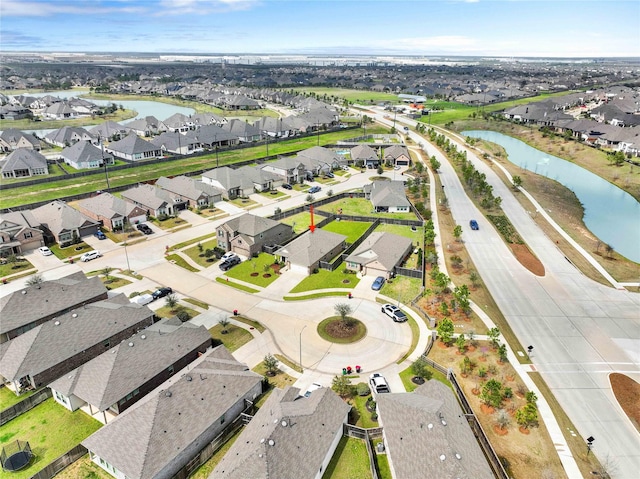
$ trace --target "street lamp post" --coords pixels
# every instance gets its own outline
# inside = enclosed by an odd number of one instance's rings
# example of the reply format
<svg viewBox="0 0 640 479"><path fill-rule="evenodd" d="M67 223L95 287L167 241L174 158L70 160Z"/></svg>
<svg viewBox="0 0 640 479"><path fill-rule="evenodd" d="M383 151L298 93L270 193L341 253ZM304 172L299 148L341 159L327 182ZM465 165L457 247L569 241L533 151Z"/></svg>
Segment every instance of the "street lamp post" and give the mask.
<svg viewBox="0 0 640 479"><path fill-rule="evenodd" d="M302 364L302 341L301 343L302 334L307 325L304 325L299 334L299 363L301 371L301 372L305 372L304 371Z"/></svg>
<svg viewBox="0 0 640 479"><path fill-rule="evenodd" d="M587 438L587 456L588 456L592 447L594 440L595 440L593 436L591 436Z"/></svg>
<svg viewBox="0 0 640 479"><path fill-rule="evenodd" d="M105 159L104 150L104 145L100 134L98 137L100 143L101 149L101 153L102 161L104 169L107 187L107 191L109 191L110 187L110 186L107 169L107 163Z"/></svg>
<svg viewBox="0 0 640 479"><path fill-rule="evenodd" d="M531 344L530 346L527 347L529 358L532 356L532 352L534 348Z"/></svg>

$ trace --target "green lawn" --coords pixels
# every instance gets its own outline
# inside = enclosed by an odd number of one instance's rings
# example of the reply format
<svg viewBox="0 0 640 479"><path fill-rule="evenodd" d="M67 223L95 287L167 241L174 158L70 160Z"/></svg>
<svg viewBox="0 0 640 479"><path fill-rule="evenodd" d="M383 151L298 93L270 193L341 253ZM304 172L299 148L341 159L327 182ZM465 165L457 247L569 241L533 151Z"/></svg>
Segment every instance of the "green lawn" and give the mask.
<svg viewBox="0 0 640 479"><path fill-rule="evenodd" d="M215 281L233 288L253 294L259 292L259 290L255 289L243 284L237 283L233 281L229 281L227 277L217 277Z"/></svg>
<svg viewBox="0 0 640 479"><path fill-rule="evenodd" d="M367 399L372 396L370 394L367 396L354 396L351 401L356 411L352 414L356 414L358 418L356 422L356 426L363 428L371 428L378 427L379 423L371 419L371 413L366 409L366 405Z"/></svg>
<svg viewBox="0 0 640 479"><path fill-rule="evenodd" d="M49 398L38 406L14 419L0 428L0 447L17 440L28 441L35 457L29 468L11 474L12 479L25 479L30 477L54 460L74 447L102 426L100 422L90 417L80 410L71 412L55 402L53 398Z"/></svg>
<svg viewBox="0 0 640 479"><path fill-rule="evenodd" d="M164 230L175 228L176 226L185 225L188 223L181 218L176 216L177 217L170 217L165 220L161 221L157 219L153 219L152 223L158 226Z"/></svg>
<svg viewBox="0 0 640 479"><path fill-rule="evenodd" d="M257 258L253 257L243 262L226 272L224 276L234 279L236 279L262 287L266 287L273 282L279 277L272 268L265 269L275 263L275 256L265 253L260 253ZM270 275L267 277L264 275Z"/></svg>
<svg viewBox="0 0 640 479"><path fill-rule="evenodd" d="M410 327L412 335L412 341L410 347L406 353L397 361L397 364L400 364L413 353L418 343L420 334L420 330L418 325L416 321L412 317L408 317L408 321L407 322Z"/></svg>
<svg viewBox="0 0 640 479"><path fill-rule="evenodd" d="M70 257L74 257L81 254L94 249L86 243L80 241L80 243L63 248L60 247L58 243L50 246L49 247L53 254L58 258L62 260L65 260Z"/></svg>
<svg viewBox="0 0 640 479"><path fill-rule="evenodd" d="M244 317L240 315L236 315L238 316L234 316L234 319L248 325L249 326L257 330L258 332L263 333L266 329L262 324L257 321Z"/></svg>
<svg viewBox="0 0 640 479"><path fill-rule="evenodd" d="M81 127L101 124L106 121L111 121L118 122L135 117L137 113L133 110L124 109L126 110L119 110L112 114L92 117L86 117L64 120L50 120L34 121L29 119L11 120L0 120L0 131L9 128L13 128L22 130L41 129L58 129L67 126Z"/></svg>
<svg viewBox="0 0 640 479"><path fill-rule="evenodd" d="M8 208L28 203L56 199L60 198L61 190L66 195L75 195L106 188L104 173L101 171L94 174L85 176L80 181L76 178L72 179L63 179L48 183L17 188L5 191L0 199L0 208ZM132 168L118 171L118 175L110 178L111 187L131 185L164 176L168 177L184 174L188 172L211 168L211 160L215 158L215 152L201 156L158 163L150 163L138 165ZM219 164L223 166L264 156L264 146L257 146L250 148L231 150L219 152ZM317 142L317 136L306 137L280 141L270 144L270 154L280 155L315 146ZM349 130L320 134L321 145L332 144L354 136L354 132ZM381 133L387 129L373 127L367 130L373 133Z"/></svg>
<svg viewBox="0 0 640 479"><path fill-rule="evenodd" d="M298 234L308 229L311 219L310 212L306 211L288 217L281 220L281 222L292 226L295 234Z"/></svg>
<svg viewBox="0 0 640 479"><path fill-rule="evenodd" d="M191 318L192 318L200 314L200 312L188 307L181 305L179 305L172 309L168 306L163 306L155 311L156 315L162 318L169 318L174 316L180 311L184 311L188 312Z"/></svg>
<svg viewBox="0 0 640 479"><path fill-rule="evenodd" d="M132 283L126 279L113 276L109 276L109 279L101 275L101 280L107 289L112 290Z"/></svg>
<svg viewBox="0 0 640 479"><path fill-rule="evenodd" d="M290 196L286 194L279 190L271 190L273 191L268 191L260 192L259 194L263 197L277 200L284 199L289 197Z"/></svg>
<svg viewBox="0 0 640 479"><path fill-rule="evenodd" d="M381 224L376 227L375 232L386 232L406 237L412 240L413 245L422 245L424 234L424 228L420 226L421 227L416 227L416 231L412 231L411 227L399 225L385 224Z"/></svg>
<svg viewBox="0 0 640 479"><path fill-rule="evenodd" d="M284 296L283 299L285 301L301 301L320 298L322 297L341 296L346 296L346 292L333 291L335 292L325 292L306 295L300 296Z"/></svg>
<svg viewBox="0 0 640 479"><path fill-rule="evenodd" d="M249 208L260 205L257 202L249 198L236 198L228 202L240 208Z"/></svg>
<svg viewBox="0 0 640 479"><path fill-rule="evenodd" d="M366 222L344 221L335 221L335 220L321 228L324 230L347 236L346 243L353 243L364 234L365 231L370 227L372 223Z"/></svg>
<svg viewBox="0 0 640 479"><path fill-rule="evenodd" d="M374 212L371 202L364 198L343 198L343 199L327 204L318 208L320 210L336 214L352 215L357 216L376 216L390 218L413 220L417 219L415 215L411 212L385 213L378 213Z"/></svg>
<svg viewBox="0 0 640 479"><path fill-rule="evenodd" d="M310 275L293 288L289 293L296 293L320 289L335 288L343 288L352 289L358 284L360 280L355 274L349 273L343 273L344 265L340 265L336 270L332 271L321 269L316 273ZM348 281L348 283L344 283L343 281Z"/></svg>
<svg viewBox="0 0 640 479"><path fill-rule="evenodd" d="M340 88L322 87L299 87L292 90L303 93L315 93L320 100L331 100L331 97L338 97L353 102L363 104L375 103L384 101L388 101L398 103L399 99L397 95L389 93Z"/></svg>
<svg viewBox="0 0 640 479"><path fill-rule="evenodd" d="M253 337L247 330L231 324L227 325L227 333L223 334L222 331L222 326L219 324L208 330L213 338L219 341L231 352L236 350L253 339Z"/></svg>
<svg viewBox="0 0 640 479"><path fill-rule="evenodd" d="M323 479L366 479L371 478L370 465L366 445L363 440L349 437L343 437L340 441L338 446L323 476Z"/></svg>
<svg viewBox="0 0 640 479"><path fill-rule="evenodd" d="M203 254L208 249L212 249L217 246L217 239L214 238L204 242L198 242L202 247L202 252L201 254L197 244L194 246L183 251L187 256L197 264L203 268L211 266L217 262L217 260L214 255L210 258L207 258L199 255ZM214 261L208 261L208 259L211 259Z"/></svg>
<svg viewBox="0 0 640 479"><path fill-rule="evenodd" d="M55 479L113 479L113 477L90 459L89 454L85 455L55 475Z"/></svg>
<svg viewBox="0 0 640 479"><path fill-rule="evenodd" d="M413 278L397 275L394 279L388 280L383 286L380 293L384 295L399 301L405 304L409 304L420 292L422 288L422 280L418 278Z"/></svg>
<svg viewBox="0 0 640 479"><path fill-rule="evenodd" d="M205 241L216 237L215 233L213 234L209 234L205 235L185 241L186 242L179 243L171 247L170 248L171 251L176 250L178 250L190 245Z"/></svg>
<svg viewBox="0 0 640 479"><path fill-rule="evenodd" d="M0 277L11 275L23 272L35 268L27 259L22 258L14 263L0 264Z"/></svg>
<svg viewBox="0 0 640 479"><path fill-rule="evenodd" d="M183 301L190 303L201 308L205 310L206 310L210 309L208 304L193 298L185 297L187 298L183 298Z"/></svg>
<svg viewBox="0 0 640 479"><path fill-rule="evenodd" d="M379 479L393 479L390 468L387 454L375 454L376 467L378 474ZM378 443L384 441L381 439L376 439L372 441L373 450L376 451Z"/></svg>
<svg viewBox="0 0 640 479"><path fill-rule="evenodd" d="M268 377L269 382L272 387L276 387L282 389L295 383L296 379L292 377L278 369L274 377ZM265 377L267 371L262 361L251 370Z"/></svg>
<svg viewBox="0 0 640 479"><path fill-rule="evenodd" d="M183 268L189 270L187 271L196 272L200 270L192 266L183 258L177 254L172 254L170 255L166 255L165 258L166 259L171 262Z"/></svg>
<svg viewBox="0 0 640 479"><path fill-rule="evenodd" d="M19 396L13 393L9 388L5 386L0 388L0 411L4 410L17 403L34 394L36 391L30 391Z"/></svg>
<svg viewBox="0 0 640 479"><path fill-rule="evenodd" d="M412 379L414 375L412 371L411 366L399 373L400 377L407 392L411 392L419 386L412 382L411 378ZM432 380L437 380L441 382L447 386L451 388L451 384L447 379L445 375L436 370L429 366L428 369L433 373Z"/></svg>

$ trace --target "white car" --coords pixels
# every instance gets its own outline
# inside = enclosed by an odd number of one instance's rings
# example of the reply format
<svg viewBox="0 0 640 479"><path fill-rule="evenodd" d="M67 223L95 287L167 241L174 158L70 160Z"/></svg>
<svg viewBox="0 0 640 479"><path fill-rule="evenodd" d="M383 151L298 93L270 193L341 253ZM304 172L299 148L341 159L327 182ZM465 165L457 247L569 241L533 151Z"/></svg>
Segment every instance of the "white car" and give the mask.
<svg viewBox="0 0 640 479"><path fill-rule="evenodd" d="M43 256L49 256L53 254L51 250L47 247L45 246L41 246L43 247L39 247L38 250Z"/></svg>
<svg viewBox="0 0 640 479"><path fill-rule="evenodd" d="M388 384L385 378L379 373L374 373L370 375L370 383L371 389L377 393L389 393L390 389Z"/></svg>
<svg viewBox="0 0 640 479"><path fill-rule="evenodd" d="M237 256L237 254L231 251L227 251L220 259L221 263L233 257Z"/></svg>
<svg viewBox="0 0 640 479"><path fill-rule="evenodd" d="M103 255L98 251L91 251L86 253L85 253L81 256L80 260L83 262L87 262L100 257Z"/></svg>
<svg viewBox="0 0 640 479"><path fill-rule="evenodd" d="M401 309L394 305L390 304L384 304L381 309L383 313L384 313L396 322L404 322L408 319L405 313Z"/></svg>

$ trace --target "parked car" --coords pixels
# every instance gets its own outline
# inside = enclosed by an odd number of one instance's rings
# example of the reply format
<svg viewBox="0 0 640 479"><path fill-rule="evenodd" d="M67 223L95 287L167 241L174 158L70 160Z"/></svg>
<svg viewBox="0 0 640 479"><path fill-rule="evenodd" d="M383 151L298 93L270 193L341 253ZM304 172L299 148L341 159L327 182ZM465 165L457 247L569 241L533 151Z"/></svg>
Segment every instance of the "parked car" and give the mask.
<svg viewBox="0 0 640 479"><path fill-rule="evenodd" d="M172 288L168 287L162 287L153 292L152 295L153 300L159 299L164 297L172 293L173 292Z"/></svg>
<svg viewBox="0 0 640 479"><path fill-rule="evenodd" d="M472 219L471 221L470 219L470 226L472 230L479 230L479 226L477 222L477 221Z"/></svg>
<svg viewBox="0 0 640 479"><path fill-rule="evenodd" d="M328 178L335 178L335 176L332 172L328 172L325 176Z"/></svg>
<svg viewBox="0 0 640 479"><path fill-rule="evenodd" d="M383 313L384 313L396 322L404 322L408 319L405 313L396 306L391 304L384 304L381 309Z"/></svg>
<svg viewBox="0 0 640 479"><path fill-rule="evenodd" d="M225 253L221 256L220 260L223 262L233 257L237 257L237 255L235 252L229 251Z"/></svg>
<svg viewBox="0 0 640 479"><path fill-rule="evenodd" d="M131 299L131 302L142 305L145 305L151 303L154 299L152 295L153 294L142 294L136 296Z"/></svg>
<svg viewBox="0 0 640 479"><path fill-rule="evenodd" d="M107 238L105 234L101 231L98 230L94 235L94 236L100 240L105 240Z"/></svg>
<svg viewBox="0 0 640 479"><path fill-rule="evenodd" d="M43 247L39 247L38 250L43 256L49 256L53 254L51 250L47 247L45 246L41 246Z"/></svg>
<svg viewBox="0 0 640 479"><path fill-rule="evenodd" d="M287 190L291 190L293 189L292 185L291 185L287 183L286 183L282 185L282 189L283 188Z"/></svg>
<svg viewBox="0 0 640 479"><path fill-rule="evenodd" d="M348 166L344 166L344 164L341 168L342 170L347 172L349 171L349 167Z"/></svg>
<svg viewBox="0 0 640 479"><path fill-rule="evenodd" d="M320 186L313 186L307 191L311 194L316 193L322 190Z"/></svg>
<svg viewBox="0 0 640 479"><path fill-rule="evenodd" d="M141 223L137 225L136 228L143 233L143 234L148 235L153 233L153 231L147 224Z"/></svg>
<svg viewBox="0 0 640 479"><path fill-rule="evenodd" d="M230 269L234 266L241 263L241 259L236 255L236 256L231 257L225 261L221 262L219 266L220 270L224 271L228 271Z"/></svg>
<svg viewBox="0 0 640 479"><path fill-rule="evenodd" d="M378 291L381 289L385 282L386 281L384 277L380 276L374 280L374 281L371 287L373 291Z"/></svg>
<svg viewBox="0 0 640 479"><path fill-rule="evenodd" d="M390 393L390 389L388 384L385 378L379 373L374 373L370 375L370 383L371 389L377 393Z"/></svg>
<svg viewBox="0 0 640 479"><path fill-rule="evenodd" d="M83 254L80 258L82 262L87 262L100 257L103 255L98 251L94 250Z"/></svg>

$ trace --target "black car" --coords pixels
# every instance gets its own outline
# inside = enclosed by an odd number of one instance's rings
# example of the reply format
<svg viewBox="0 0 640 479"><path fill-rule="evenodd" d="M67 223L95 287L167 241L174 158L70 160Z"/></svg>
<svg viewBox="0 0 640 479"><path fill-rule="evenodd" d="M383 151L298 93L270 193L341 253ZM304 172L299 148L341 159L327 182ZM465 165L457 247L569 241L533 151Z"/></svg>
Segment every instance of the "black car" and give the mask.
<svg viewBox="0 0 640 479"><path fill-rule="evenodd" d="M292 190L292 185L291 185L287 183L286 183L282 185L282 188L288 190Z"/></svg>
<svg viewBox="0 0 640 479"><path fill-rule="evenodd" d="M152 297L154 300L165 297L166 296L172 293L172 288L168 287L163 287L158 289L152 293Z"/></svg>
<svg viewBox="0 0 640 479"><path fill-rule="evenodd" d="M233 256L222 262L219 266L220 270L225 271L227 271L237 264L241 263L241 258L237 256Z"/></svg>
<svg viewBox="0 0 640 479"><path fill-rule="evenodd" d="M136 226L138 230L142 232L143 234L148 235L153 233L153 231L148 225L141 223Z"/></svg>

